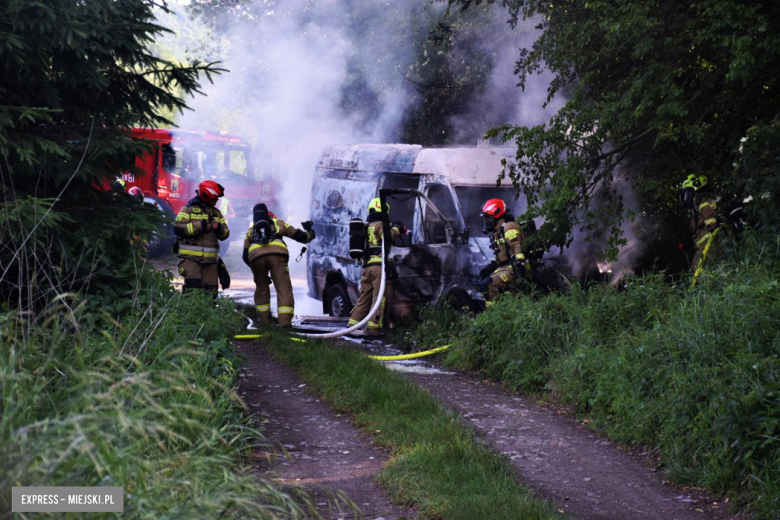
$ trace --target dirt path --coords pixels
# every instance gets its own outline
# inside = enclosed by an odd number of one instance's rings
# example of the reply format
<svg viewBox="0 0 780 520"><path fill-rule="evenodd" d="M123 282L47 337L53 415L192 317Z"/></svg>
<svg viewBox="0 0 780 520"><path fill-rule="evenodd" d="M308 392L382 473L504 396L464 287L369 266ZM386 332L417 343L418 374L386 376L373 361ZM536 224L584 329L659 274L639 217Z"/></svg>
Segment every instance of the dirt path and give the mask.
<svg viewBox="0 0 780 520"><path fill-rule="evenodd" d="M680 520L726 519L725 506L687 492L675 486L663 485L661 472L654 472L643 457L620 450L616 445L580 425L570 417L562 416L554 408L542 407L530 399L511 395L494 384L482 382L467 374L408 374L421 386L473 423L478 433L510 459L523 482L543 495L553 499L560 510L578 520L612 520L657 519Z"/></svg>
<svg viewBox="0 0 780 520"><path fill-rule="evenodd" d="M371 439L350 423L348 416L339 416L328 406L307 392L306 387L292 370L271 358L264 346L250 342L237 342L238 351L248 357L240 381L239 392L249 407L263 418L266 435L284 445L291 457L273 459L270 464L260 462L258 469L288 483L311 484L318 498L317 503L324 518L350 518L354 515L327 510L322 494L315 491L318 485L345 492L361 510L366 519L414 518L414 512L391 504L387 496L374 480L374 476L382 467L388 456L385 450L373 444Z"/></svg>

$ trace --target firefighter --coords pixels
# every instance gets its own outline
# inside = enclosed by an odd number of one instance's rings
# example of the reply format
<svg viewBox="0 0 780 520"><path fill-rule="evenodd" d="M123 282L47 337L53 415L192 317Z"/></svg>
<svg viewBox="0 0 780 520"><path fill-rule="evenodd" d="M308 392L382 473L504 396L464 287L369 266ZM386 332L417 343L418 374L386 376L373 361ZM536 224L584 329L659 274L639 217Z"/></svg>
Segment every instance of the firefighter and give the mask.
<svg viewBox="0 0 780 520"><path fill-rule="evenodd" d="M532 269L523 252L523 243L525 239L525 235L520 225L516 223L513 216L509 213L505 202L501 199L495 199L487 200L483 205L481 211L481 217L483 221L483 233L488 234L490 238L490 247L494 252L496 258L480 271L487 307L492 306L500 294L516 279L524 278L528 281L532 281Z"/></svg>
<svg viewBox="0 0 780 520"><path fill-rule="evenodd" d="M253 207L253 223L244 239L243 261L251 268L256 286L254 297L259 324L267 324L270 320L270 281L276 286L278 322L284 328L291 328L294 312L294 299L288 264L289 258L289 251L283 239L287 237L304 244L313 240L316 236L311 220L301 224L304 230L300 230L286 223L269 212L265 204L260 203Z"/></svg>
<svg viewBox="0 0 780 520"><path fill-rule="evenodd" d="M383 229L380 198L373 198L368 207L367 230L368 253L369 258L364 267L361 278L359 298L350 316L349 326L355 325L364 319L377 300L381 283L381 273L382 265L381 253ZM368 323L368 334L374 336L380 336L383 323L387 298L381 294L382 301L378 310ZM407 233L407 228L400 224L391 224L391 237L393 242L402 234ZM389 283L386 279L386 294L393 300ZM385 212L389 214L390 208L386 202ZM385 244L385 252L389 252L390 244Z"/></svg>
<svg viewBox="0 0 780 520"><path fill-rule="evenodd" d="M224 188L213 180L205 180L198 185L197 196L189 201L180 211L175 219L174 232L178 239L179 273L184 279L184 290L195 289L203 289L218 294L218 265L219 241L224 241L230 236L227 223L221 212L215 207L219 198L224 195Z"/></svg>
<svg viewBox="0 0 780 520"><path fill-rule="evenodd" d="M691 174L682 183L681 203L687 214L693 237L693 245L697 248L691 266L691 271L695 273L698 269L702 267L707 256L713 253L714 240L719 231L721 226L717 212L715 193L707 181L707 176Z"/></svg>
<svg viewBox="0 0 780 520"><path fill-rule="evenodd" d="M125 193L126 183L121 177L115 180L112 184L110 189L110 193L115 194L121 193Z"/></svg>

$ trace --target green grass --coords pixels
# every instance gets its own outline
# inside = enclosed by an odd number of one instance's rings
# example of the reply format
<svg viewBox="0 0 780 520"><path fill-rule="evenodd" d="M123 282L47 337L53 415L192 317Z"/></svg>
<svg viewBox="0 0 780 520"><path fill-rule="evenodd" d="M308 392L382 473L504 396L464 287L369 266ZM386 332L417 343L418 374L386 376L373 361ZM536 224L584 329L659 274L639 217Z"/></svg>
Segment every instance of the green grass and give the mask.
<svg viewBox="0 0 780 520"><path fill-rule="evenodd" d="M373 435L376 442L392 450L392 457L378 477L397 502L418 506L422 518L470 519L481 518L542 519L559 518L550 505L533 495L516 482L511 466L488 448L476 442L472 433L456 414L443 410L430 395L402 375L390 371L360 352L319 341L308 340L306 344L291 341L289 336L269 329L262 340L268 344L274 356L291 366L329 403L339 412L349 413L357 424Z"/></svg>
<svg viewBox="0 0 780 520"><path fill-rule="evenodd" d="M310 518L314 515L305 491L258 479L243 462L253 448L265 443L261 433L247 419L243 405L233 389L240 363L227 335L238 332L241 321L229 301L220 301L216 308L213 299L197 294L179 295L158 275L146 272L141 286L121 304L130 310L120 314L89 309L113 309L116 302L94 298L83 301L67 296L36 316L7 312L0 315L0 511L10 511L12 486L125 486L125 518Z"/></svg>
<svg viewBox="0 0 780 520"><path fill-rule="evenodd" d="M405 333L417 350L452 343L444 362L450 365L480 370L512 389L548 394L566 403L572 403L599 428L621 443L645 445L659 454L678 483L705 486L719 493L729 494L738 504L749 505L759 518L775 518L780 505L780 243L774 230L760 236L746 235L740 243L723 242L722 260L710 266L696 288L689 292L689 279L674 286L658 275L630 280L623 292L611 287L584 288L575 284L564 294L506 296L495 307L473 319L453 317L447 310L430 310L430 321Z"/></svg>

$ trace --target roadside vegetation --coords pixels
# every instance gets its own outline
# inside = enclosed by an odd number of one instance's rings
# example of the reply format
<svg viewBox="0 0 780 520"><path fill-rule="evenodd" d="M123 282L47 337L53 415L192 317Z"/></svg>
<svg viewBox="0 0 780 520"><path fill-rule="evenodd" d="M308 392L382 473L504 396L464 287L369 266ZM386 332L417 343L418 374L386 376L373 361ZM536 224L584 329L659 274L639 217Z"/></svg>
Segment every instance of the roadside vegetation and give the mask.
<svg viewBox="0 0 780 520"><path fill-rule="evenodd" d="M66 293L34 318L10 311L0 314L0 456L4 470L0 479L0 511L11 511L11 486L125 486L124 515L130 518L215 518L226 515L259 518L314 518L304 491L259 479L241 461L265 439L247 419L242 403L233 390L238 370L238 357L226 334L239 330L239 317L229 301L219 301L217 308L211 298L198 294L181 296L160 272L146 271L135 295L124 295L129 306L123 313L105 312L114 304L109 298L90 302Z"/></svg>
<svg viewBox="0 0 780 520"><path fill-rule="evenodd" d="M780 505L780 249L775 227L767 226L761 233L747 232L739 242L724 242L721 261L711 264L692 291L688 277L672 281L659 274L626 279L623 289L602 285L586 287L573 283L564 293L505 295L495 307L473 318L443 307L426 309L425 320L401 337L417 351L452 343L444 364L481 371L513 390L546 394L553 399L575 405L579 414L620 443L645 446L659 455L676 483L703 486L750 506L760 518L775 518Z"/></svg>
<svg viewBox="0 0 780 520"><path fill-rule="evenodd" d="M390 371L360 352L321 341L307 340L307 344L292 341L288 335L277 331L264 329L262 341L268 345L273 355L294 368L337 411L350 414L354 422L371 434L376 442L391 449L393 456L378 477L397 502L418 506L421 518L473 519L478 518L546 519L559 518L552 506L537 498L518 484L509 463L478 442L456 414L443 410L432 397L402 375Z"/></svg>

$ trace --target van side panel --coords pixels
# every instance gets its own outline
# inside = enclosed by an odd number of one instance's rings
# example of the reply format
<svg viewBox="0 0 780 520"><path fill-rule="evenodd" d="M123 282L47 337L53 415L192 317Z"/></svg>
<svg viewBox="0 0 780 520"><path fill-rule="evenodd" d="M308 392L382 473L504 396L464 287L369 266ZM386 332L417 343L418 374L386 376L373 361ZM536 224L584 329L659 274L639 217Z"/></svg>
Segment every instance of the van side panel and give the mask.
<svg viewBox="0 0 780 520"><path fill-rule="evenodd" d="M346 283L349 296L353 303L357 300L357 291L362 271L349 256L349 221L356 217L365 219L368 205L371 200L378 192L379 173L352 171L342 169L317 167L315 176L312 188L311 220L314 221L317 239L310 243L307 258L309 284L309 296L319 300L323 300L328 273L338 273Z"/></svg>

